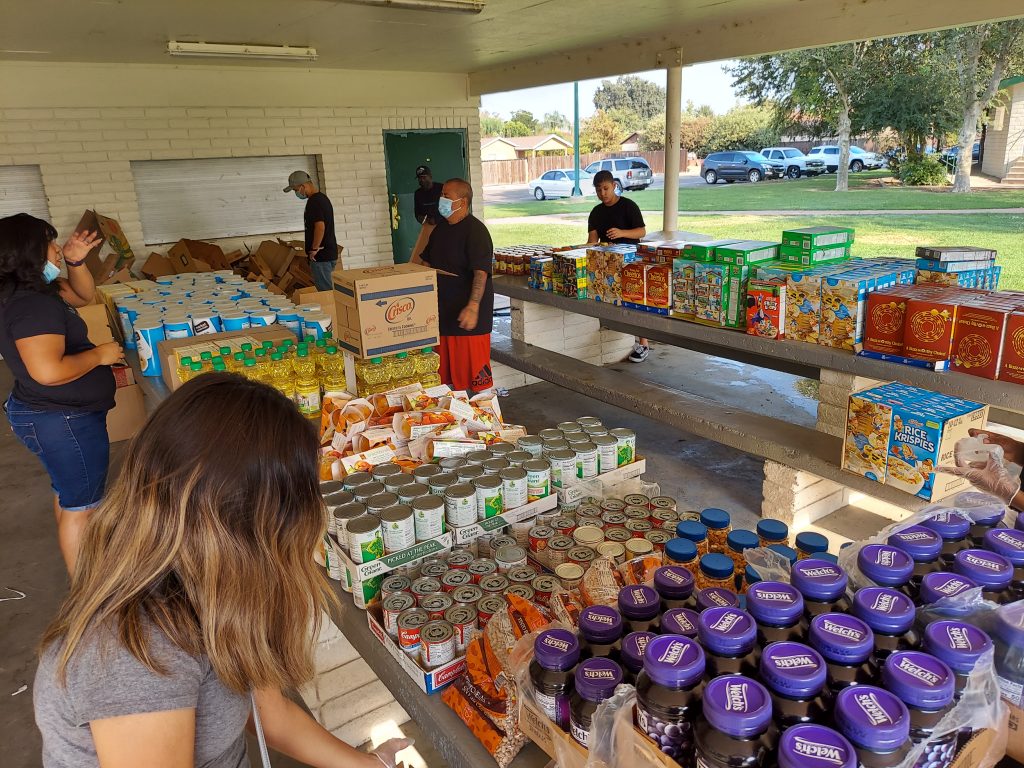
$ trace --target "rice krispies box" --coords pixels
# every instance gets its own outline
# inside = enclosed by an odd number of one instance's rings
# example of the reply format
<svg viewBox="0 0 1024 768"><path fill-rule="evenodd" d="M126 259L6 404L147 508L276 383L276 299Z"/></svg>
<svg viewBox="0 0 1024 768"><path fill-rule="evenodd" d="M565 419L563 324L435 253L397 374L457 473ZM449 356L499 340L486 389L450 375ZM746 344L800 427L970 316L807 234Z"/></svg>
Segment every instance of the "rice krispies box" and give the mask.
<svg viewBox="0 0 1024 768"><path fill-rule="evenodd" d="M747 321L746 334L774 340L784 338L786 317L785 305L786 301L786 286L783 280L772 281L752 279L748 281L746 304Z"/></svg>
<svg viewBox="0 0 1024 768"><path fill-rule="evenodd" d="M889 383L853 394L850 398L842 464L844 469L931 501L944 498L967 487L969 481L958 476L934 472L935 467L954 463L954 448L957 441L968 436L970 429L983 429L987 418L989 406L896 383Z"/></svg>

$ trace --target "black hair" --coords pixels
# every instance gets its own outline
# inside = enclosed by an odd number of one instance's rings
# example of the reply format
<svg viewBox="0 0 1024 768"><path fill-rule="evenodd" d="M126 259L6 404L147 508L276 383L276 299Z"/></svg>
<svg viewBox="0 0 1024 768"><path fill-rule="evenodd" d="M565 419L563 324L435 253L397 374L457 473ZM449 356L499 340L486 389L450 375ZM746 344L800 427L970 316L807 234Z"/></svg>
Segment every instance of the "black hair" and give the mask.
<svg viewBox="0 0 1024 768"><path fill-rule="evenodd" d="M47 284L43 278L43 270L48 257L49 244L57 238L57 231L50 223L25 213L19 213L8 217L0 218L0 296L7 297L16 290L29 290L45 293L56 294L59 289L56 282Z"/></svg>
<svg viewBox="0 0 1024 768"><path fill-rule="evenodd" d="M611 172L607 170L601 170L594 176L593 183L595 187L604 182L614 183L614 178Z"/></svg>

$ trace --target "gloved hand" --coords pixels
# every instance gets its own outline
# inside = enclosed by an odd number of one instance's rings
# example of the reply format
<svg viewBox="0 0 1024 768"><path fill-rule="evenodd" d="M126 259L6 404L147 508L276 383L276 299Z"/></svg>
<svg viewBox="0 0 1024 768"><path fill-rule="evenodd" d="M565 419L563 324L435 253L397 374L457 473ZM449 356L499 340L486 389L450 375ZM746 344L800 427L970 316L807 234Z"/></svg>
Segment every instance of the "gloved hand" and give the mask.
<svg viewBox="0 0 1024 768"><path fill-rule="evenodd" d="M990 455L984 467L970 466L963 467L951 466L938 466L935 471L963 477L969 480L976 489L992 494L1009 505L1021 488L1021 482L1019 478L1013 477L1008 473L999 457Z"/></svg>
<svg viewBox="0 0 1024 768"><path fill-rule="evenodd" d="M415 740L406 738L395 738L384 742L370 752L377 757L382 764L388 768L393 768L397 765L396 760L397 753L413 745Z"/></svg>

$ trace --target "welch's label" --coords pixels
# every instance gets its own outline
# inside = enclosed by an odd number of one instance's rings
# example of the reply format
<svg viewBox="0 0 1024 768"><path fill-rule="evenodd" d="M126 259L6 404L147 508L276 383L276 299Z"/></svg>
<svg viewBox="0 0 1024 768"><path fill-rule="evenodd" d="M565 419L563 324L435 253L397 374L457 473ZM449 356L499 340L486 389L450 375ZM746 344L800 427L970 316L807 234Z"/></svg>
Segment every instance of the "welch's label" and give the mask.
<svg viewBox="0 0 1024 768"><path fill-rule="evenodd" d="M962 627L953 625L946 628L946 633L950 643L950 647L957 650L974 650L967 631Z"/></svg>
<svg viewBox="0 0 1024 768"><path fill-rule="evenodd" d="M772 655L771 661L778 669L816 669L818 666L817 661L809 655L805 654L800 654L789 656Z"/></svg>
<svg viewBox="0 0 1024 768"><path fill-rule="evenodd" d="M672 665L677 665L689 651L690 645L676 641L669 644L665 650L657 660L657 662ZM646 637L644 641L646 643Z"/></svg>
<svg viewBox="0 0 1024 768"><path fill-rule="evenodd" d="M742 614L734 612L726 612L714 623L709 628L723 632L730 632L743 617Z"/></svg>
<svg viewBox="0 0 1024 768"><path fill-rule="evenodd" d="M904 656L900 660L898 664L898 669L931 687L938 685L942 679L936 674L916 664L908 658Z"/></svg>
<svg viewBox="0 0 1024 768"><path fill-rule="evenodd" d="M749 707L747 695L748 687L748 683L730 683L725 686L726 704L725 711L740 712L746 713Z"/></svg>
<svg viewBox="0 0 1024 768"><path fill-rule="evenodd" d="M841 766L846 764L846 753L842 748L832 745L811 741L798 736L793 739L792 749L796 754L820 760Z"/></svg>
<svg viewBox="0 0 1024 768"><path fill-rule="evenodd" d="M876 598L871 607L874 610L890 614L896 602L896 596L888 593L881 593Z"/></svg>
<svg viewBox="0 0 1024 768"><path fill-rule="evenodd" d="M864 636L858 629L827 620L822 620L822 629L832 635L845 638L856 641L861 641Z"/></svg>
<svg viewBox="0 0 1024 768"><path fill-rule="evenodd" d="M855 702L868 719L872 725L894 724L894 722L883 706L878 701L876 694L872 693L862 693L853 697Z"/></svg>

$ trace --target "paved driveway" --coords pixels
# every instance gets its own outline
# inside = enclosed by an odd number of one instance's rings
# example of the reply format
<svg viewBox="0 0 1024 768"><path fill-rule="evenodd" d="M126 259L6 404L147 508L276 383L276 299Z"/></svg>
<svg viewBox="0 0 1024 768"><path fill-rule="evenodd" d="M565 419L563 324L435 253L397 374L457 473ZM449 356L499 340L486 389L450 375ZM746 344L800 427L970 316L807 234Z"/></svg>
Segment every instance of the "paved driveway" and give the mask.
<svg viewBox="0 0 1024 768"><path fill-rule="evenodd" d="M484 204L528 202L533 199L532 193L524 183L515 185L484 186ZM704 183L700 176L692 174L680 174L679 187L689 187L703 185ZM664 188L664 174L655 174L649 190L660 190ZM589 197L594 198L593 193Z"/></svg>

